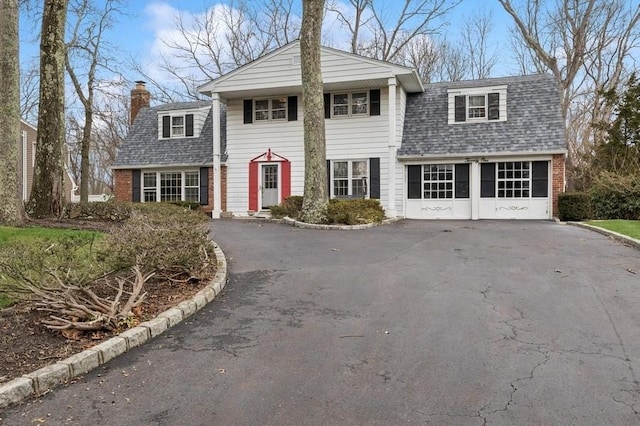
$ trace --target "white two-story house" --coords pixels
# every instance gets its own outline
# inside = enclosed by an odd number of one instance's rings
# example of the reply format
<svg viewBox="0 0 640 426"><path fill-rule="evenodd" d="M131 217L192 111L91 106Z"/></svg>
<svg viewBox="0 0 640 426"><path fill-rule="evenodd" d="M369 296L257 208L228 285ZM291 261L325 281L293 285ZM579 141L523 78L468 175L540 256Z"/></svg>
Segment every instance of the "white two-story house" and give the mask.
<svg viewBox="0 0 640 426"><path fill-rule="evenodd" d="M481 219L486 218L525 218L548 219L554 216L558 193L563 190L565 149L558 88L552 77L543 75L424 85L413 69L322 47L321 62L324 85L327 171L327 186L331 197L379 199L388 217ZM199 91L211 98L211 104L172 104L153 108L143 107L116 161L116 197L123 200L146 201L168 201L170 192L174 199L190 199L210 208L213 217L253 215L283 201L289 195L303 195L304 171L303 111L299 42L295 41L202 86ZM198 130L187 122L189 111L199 111L202 123ZM197 170L199 192L194 189Z"/></svg>

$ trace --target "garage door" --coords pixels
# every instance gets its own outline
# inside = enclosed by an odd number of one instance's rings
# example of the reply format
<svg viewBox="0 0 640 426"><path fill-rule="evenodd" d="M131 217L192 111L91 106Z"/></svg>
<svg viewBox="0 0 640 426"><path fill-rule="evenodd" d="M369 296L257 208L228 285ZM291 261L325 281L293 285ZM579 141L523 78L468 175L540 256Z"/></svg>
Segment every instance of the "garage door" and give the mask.
<svg viewBox="0 0 640 426"><path fill-rule="evenodd" d="M480 164L480 184L479 219L548 219L550 207L549 186L549 161L505 161L507 162L484 163Z"/></svg>
<svg viewBox="0 0 640 426"><path fill-rule="evenodd" d="M407 166L407 186L406 217L417 219L471 219L470 178L470 168L468 163L452 164L434 164L412 165Z"/></svg>

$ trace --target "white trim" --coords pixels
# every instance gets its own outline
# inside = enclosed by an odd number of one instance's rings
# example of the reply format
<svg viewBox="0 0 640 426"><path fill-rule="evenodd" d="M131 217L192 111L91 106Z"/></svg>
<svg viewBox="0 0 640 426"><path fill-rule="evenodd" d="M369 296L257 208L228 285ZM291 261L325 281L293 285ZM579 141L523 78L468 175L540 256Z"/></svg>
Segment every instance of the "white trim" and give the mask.
<svg viewBox="0 0 640 426"><path fill-rule="evenodd" d="M388 168L388 176L392 178L389 182L387 185L388 189L388 204L386 207L386 216L392 218L397 216L396 205L396 189L395 182L391 180L395 179L396 173L397 138L396 129L397 118L396 101L396 96L397 82L395 77L388 78L388 137L389 141L387 166Z"/></svg>
<svg viewBox="0 0 640 426"><path fill-rule="evenodd" d="M22 147L22 192L23 201L27 201L28 197L28 172L27 167L28 163L27 154L27 131L22 131L21 137ZM22 120L21 120L26 126L28 124Z"/></svg>
<svg viewBox="0 0 640 426"><path fill-rule="evenodd" d="M220 96L216 93L212 93L212 104L213 138L212 142L213 144L213 203L212 218L220 218L222 210L221 205L222 196L221 192L222 188L221 181L221 121L220 117L221 109L221 103Z"/></svg>
<svg viewBox="0 0 640 426"><path fill-rule="evenodd" d="M171 169L180 168L205 167L212 167L212 163L174 163L170 164L159 164L137 165L133 165L113 166L109 169L114 170L118 170L141 169Z"/></svg>
<svg viewBox="0 0 640 426"><path fill-rule="evenodd" d="M180 174L180 200L170 200L173 201L177 201L199 203L200 201L200 169L180 169L170 168L172 169L160 170L146 170L141 172L140 181L140 202L145 202L145 188L155 188L155 195L156 199L155 202L161 202L161 174L166 173ZM197 194L197 200L186 200L186 173L196 173L198 179ZM144 180L145 174L155 174L155 187L145 187ZM189 188L194 188L194 186L189 186Z"/></svg>
<svg viewBox="0 0 640 426"><path fill-rule="evenodd" d="M403 163L413 161L435 161L439 159L449 161L453 158L465 159L485 159L509 157L536 157L562 154L566 155L568 150L554 150L552 151L533 151L511 152L506 152L502 153L498 152L482 153L475 152L471 153L432 154L412 155L401 155L397 156L397 160Z"/></svg>

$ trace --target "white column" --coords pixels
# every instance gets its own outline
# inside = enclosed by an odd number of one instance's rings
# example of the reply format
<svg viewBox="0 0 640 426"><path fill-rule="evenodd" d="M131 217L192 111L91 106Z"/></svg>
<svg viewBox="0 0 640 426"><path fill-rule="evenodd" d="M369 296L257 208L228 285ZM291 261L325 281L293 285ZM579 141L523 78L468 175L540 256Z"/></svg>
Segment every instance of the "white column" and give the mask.
<svg viewBox="0 0 640 426"><path fill-rule="evenodd" d="M221 187L221 142L220 97L218 93L212 93L212 109L213 131L213 205L212 218L216 219L221 217Z"/></svg>
<svg viewBox="0 0 640 426"><path fill-rule="evenodd" d="M388 191L388 204L386 208L386 213L387 217L396 217L397 214L395 206L396 190L396 163L397 141L396 124L397 120L396 113L396 77L392 77L388 79L388 110L389 124L388 122L389 136L388 163L388 177L387 181Z"/></svg>
<svg viewBox="0 0 640 426"><path fill-rule="evenodd" d="M472 161L470 164L470 191L471 213L471 220L478 220L479 218L480 189L480 176L480 166L478 161Z"/></svg>

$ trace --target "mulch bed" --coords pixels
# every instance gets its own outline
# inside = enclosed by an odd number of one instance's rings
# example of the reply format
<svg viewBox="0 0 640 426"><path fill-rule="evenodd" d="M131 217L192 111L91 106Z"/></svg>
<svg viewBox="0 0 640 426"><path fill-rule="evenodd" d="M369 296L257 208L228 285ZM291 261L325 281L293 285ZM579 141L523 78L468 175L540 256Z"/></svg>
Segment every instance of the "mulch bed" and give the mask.
<svg viewBox="0 0 640 426"><path fill-rule="evenodd" d="M0 385L13 379L32 372L96 345L118 333L116 332L96 332L86 333L76 339L68 339L59 332L50 330L40 323L40 320L46 318L46 314L35 310L30 303L22 302L0 311ZM163 282L159 281L148 282L143 289L147 294L141 306L139 323L153 318L165 310L191 297L206 286L215 273L215 262L213 262L207 279L197 282ZM106 232L114 226L114 222L80 221L39 221L29 221L26 226L31 225L100 230Z"/></svg>

